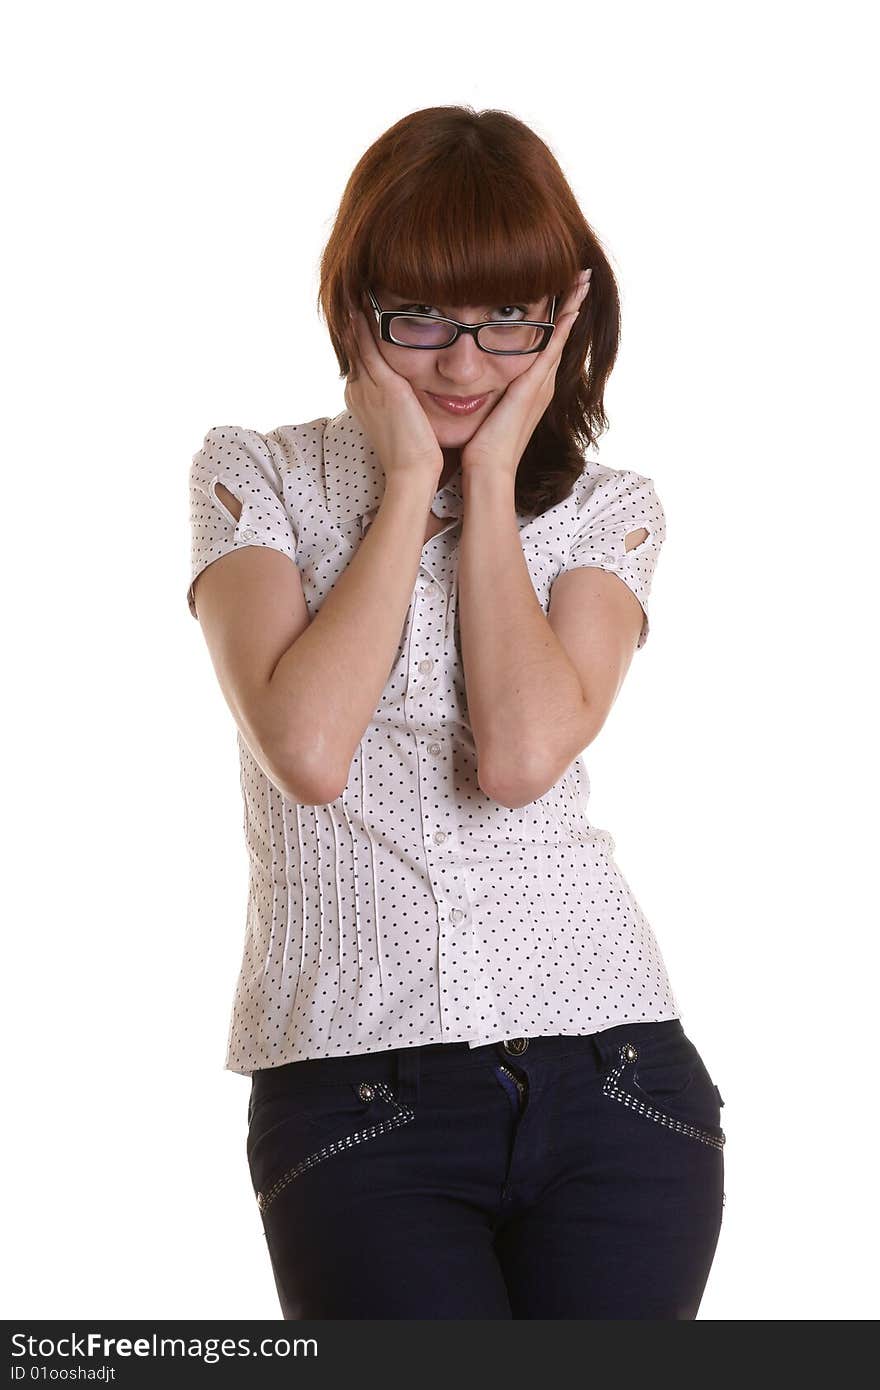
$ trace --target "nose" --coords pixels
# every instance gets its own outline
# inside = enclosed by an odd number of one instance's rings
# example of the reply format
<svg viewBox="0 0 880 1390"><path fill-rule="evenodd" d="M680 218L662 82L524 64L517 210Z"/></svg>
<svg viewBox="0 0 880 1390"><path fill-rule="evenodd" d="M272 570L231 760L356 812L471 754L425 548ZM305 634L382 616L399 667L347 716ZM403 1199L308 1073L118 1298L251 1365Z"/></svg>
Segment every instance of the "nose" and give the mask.
<svg viewBox="0 0 880 1390"><path fill-rule="evenodd" d="M474 383L481 383L485 375L487 355L478 346L475 339L470 335L463 333L453 345L437 353L436 360L439 375L452 386L467 387ZM461 390L458 394L479 394L478 390L467 391Z"/></svg>

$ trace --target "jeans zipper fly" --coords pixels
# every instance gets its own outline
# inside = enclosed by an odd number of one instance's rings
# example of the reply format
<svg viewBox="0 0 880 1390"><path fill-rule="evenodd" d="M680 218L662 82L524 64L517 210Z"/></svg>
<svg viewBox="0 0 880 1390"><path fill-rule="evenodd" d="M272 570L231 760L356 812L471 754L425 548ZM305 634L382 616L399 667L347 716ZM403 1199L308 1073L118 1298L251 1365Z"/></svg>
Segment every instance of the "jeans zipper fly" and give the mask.
<svg viewBox="0 0 880 1390"><path fill-rule="evenodd" d="M499 1063L500 1070L504 1072L514 1083L517 1087L521 1104L522 1102L525 1088L524 1085L514 1073L504 1065Z"/></svg>

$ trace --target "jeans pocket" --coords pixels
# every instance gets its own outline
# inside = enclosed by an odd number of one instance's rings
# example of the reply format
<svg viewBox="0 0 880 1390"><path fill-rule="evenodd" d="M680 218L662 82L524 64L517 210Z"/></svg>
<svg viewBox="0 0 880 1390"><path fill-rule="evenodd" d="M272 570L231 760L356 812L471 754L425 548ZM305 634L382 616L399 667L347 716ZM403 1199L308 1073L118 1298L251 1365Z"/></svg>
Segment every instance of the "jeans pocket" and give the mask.
<svg viewBox="0 0 880 1390"><path fill-rule="evenodd" d="M262 1213L292 1181L322 1161L375 1138L414 1119L414 1109L399 1102L391 1087L382 1080L329 1084L256 1100L251 1110L247 1141L247 1160L258 1207Z"/></svg>
<svg viewBox="0 0 880 1390"><path fill-rule="evenodd" d="M721 1096L692 1041L683 1033L653 1033L649 1030L642 1035L621 1041L617 1055L603 1078L603 1094L628 1107L632 1112L673 1132L719 1149L724 1148L725 1136L720 1123Z"/></svg>
<svg viewBox="0 0 880 1390"><path fill-rule="evenodd" d="M632 1087L662 1106L683 1098L699 1078L701 1060L696 1048L683 1031L672 1033L650 1033L632 1039L638 1054L632 1069Z"/></svg>

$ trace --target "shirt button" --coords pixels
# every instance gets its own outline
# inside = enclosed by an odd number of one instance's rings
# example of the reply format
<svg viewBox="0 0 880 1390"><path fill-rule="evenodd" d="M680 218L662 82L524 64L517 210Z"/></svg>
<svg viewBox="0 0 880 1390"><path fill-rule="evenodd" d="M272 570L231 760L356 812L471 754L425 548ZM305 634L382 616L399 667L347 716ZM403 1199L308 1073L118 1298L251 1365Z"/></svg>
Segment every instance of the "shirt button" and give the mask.
<svg viewBox="0 0 880 1390"><path fill-rule="evenodd" d="M254 532L249 528L244 528L240 533L240 539L247 541L254 539Z"/></svg>
<svg viewBox="0 0 880 1390"><path fill-rule="evenodd" d="M426 659L428 658L420 660L418 667L419 671L426 674L432 671L434 663L432 659Z"/></svg>
<svg viewBox="0 0 880 1390"><path fill-rule="evenodd" d="M434 755L438 755L441 751L441 744L436 742L428 745L428 752Z"/></svg>
<svg viewBox="0 0 880 1390"><path fill-rule="evenodd" d="M451 920L455 922L460 922L465 917L465 913L461 910L456 908L451 911Z"/></svg>
<svg viewBox="0 0 880 1390"><path fill-rule="evenodd" d="M442 844L447 837L447 833L439 830L434 832L433 836L435 843Z"/></svg>

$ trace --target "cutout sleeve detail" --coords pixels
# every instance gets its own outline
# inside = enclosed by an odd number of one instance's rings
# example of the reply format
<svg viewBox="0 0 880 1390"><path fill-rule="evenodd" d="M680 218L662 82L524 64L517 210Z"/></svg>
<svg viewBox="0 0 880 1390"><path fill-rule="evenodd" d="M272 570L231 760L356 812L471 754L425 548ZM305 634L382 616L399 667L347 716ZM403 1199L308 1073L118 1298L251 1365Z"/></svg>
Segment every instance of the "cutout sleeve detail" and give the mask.
<svg viewBox="0 0 880 1390"><path fill-rule="evenodd" d="M283 472L266 437L256 431L237 426L219 426L208 430L201 448L193 457L189 473L191 560L187 598L190 613L197 618L192 584L204 568L218 558L243 546L260 545L279 550L296 563L297 534L284 502ZM240 517L236 518L216 490L219 483L240 503Z"/></svg>
<svg viewBox="0 0 880 1390"><path fill-rule="evenodd" d="M616 574L640 600L644 616L637 649L645 644L649 630L648 600L658 555L666 534L665 513L652 479L629 470L610 470L593 463L583 479L576 526L562 572L586 566L599 567Z"/></svg>

